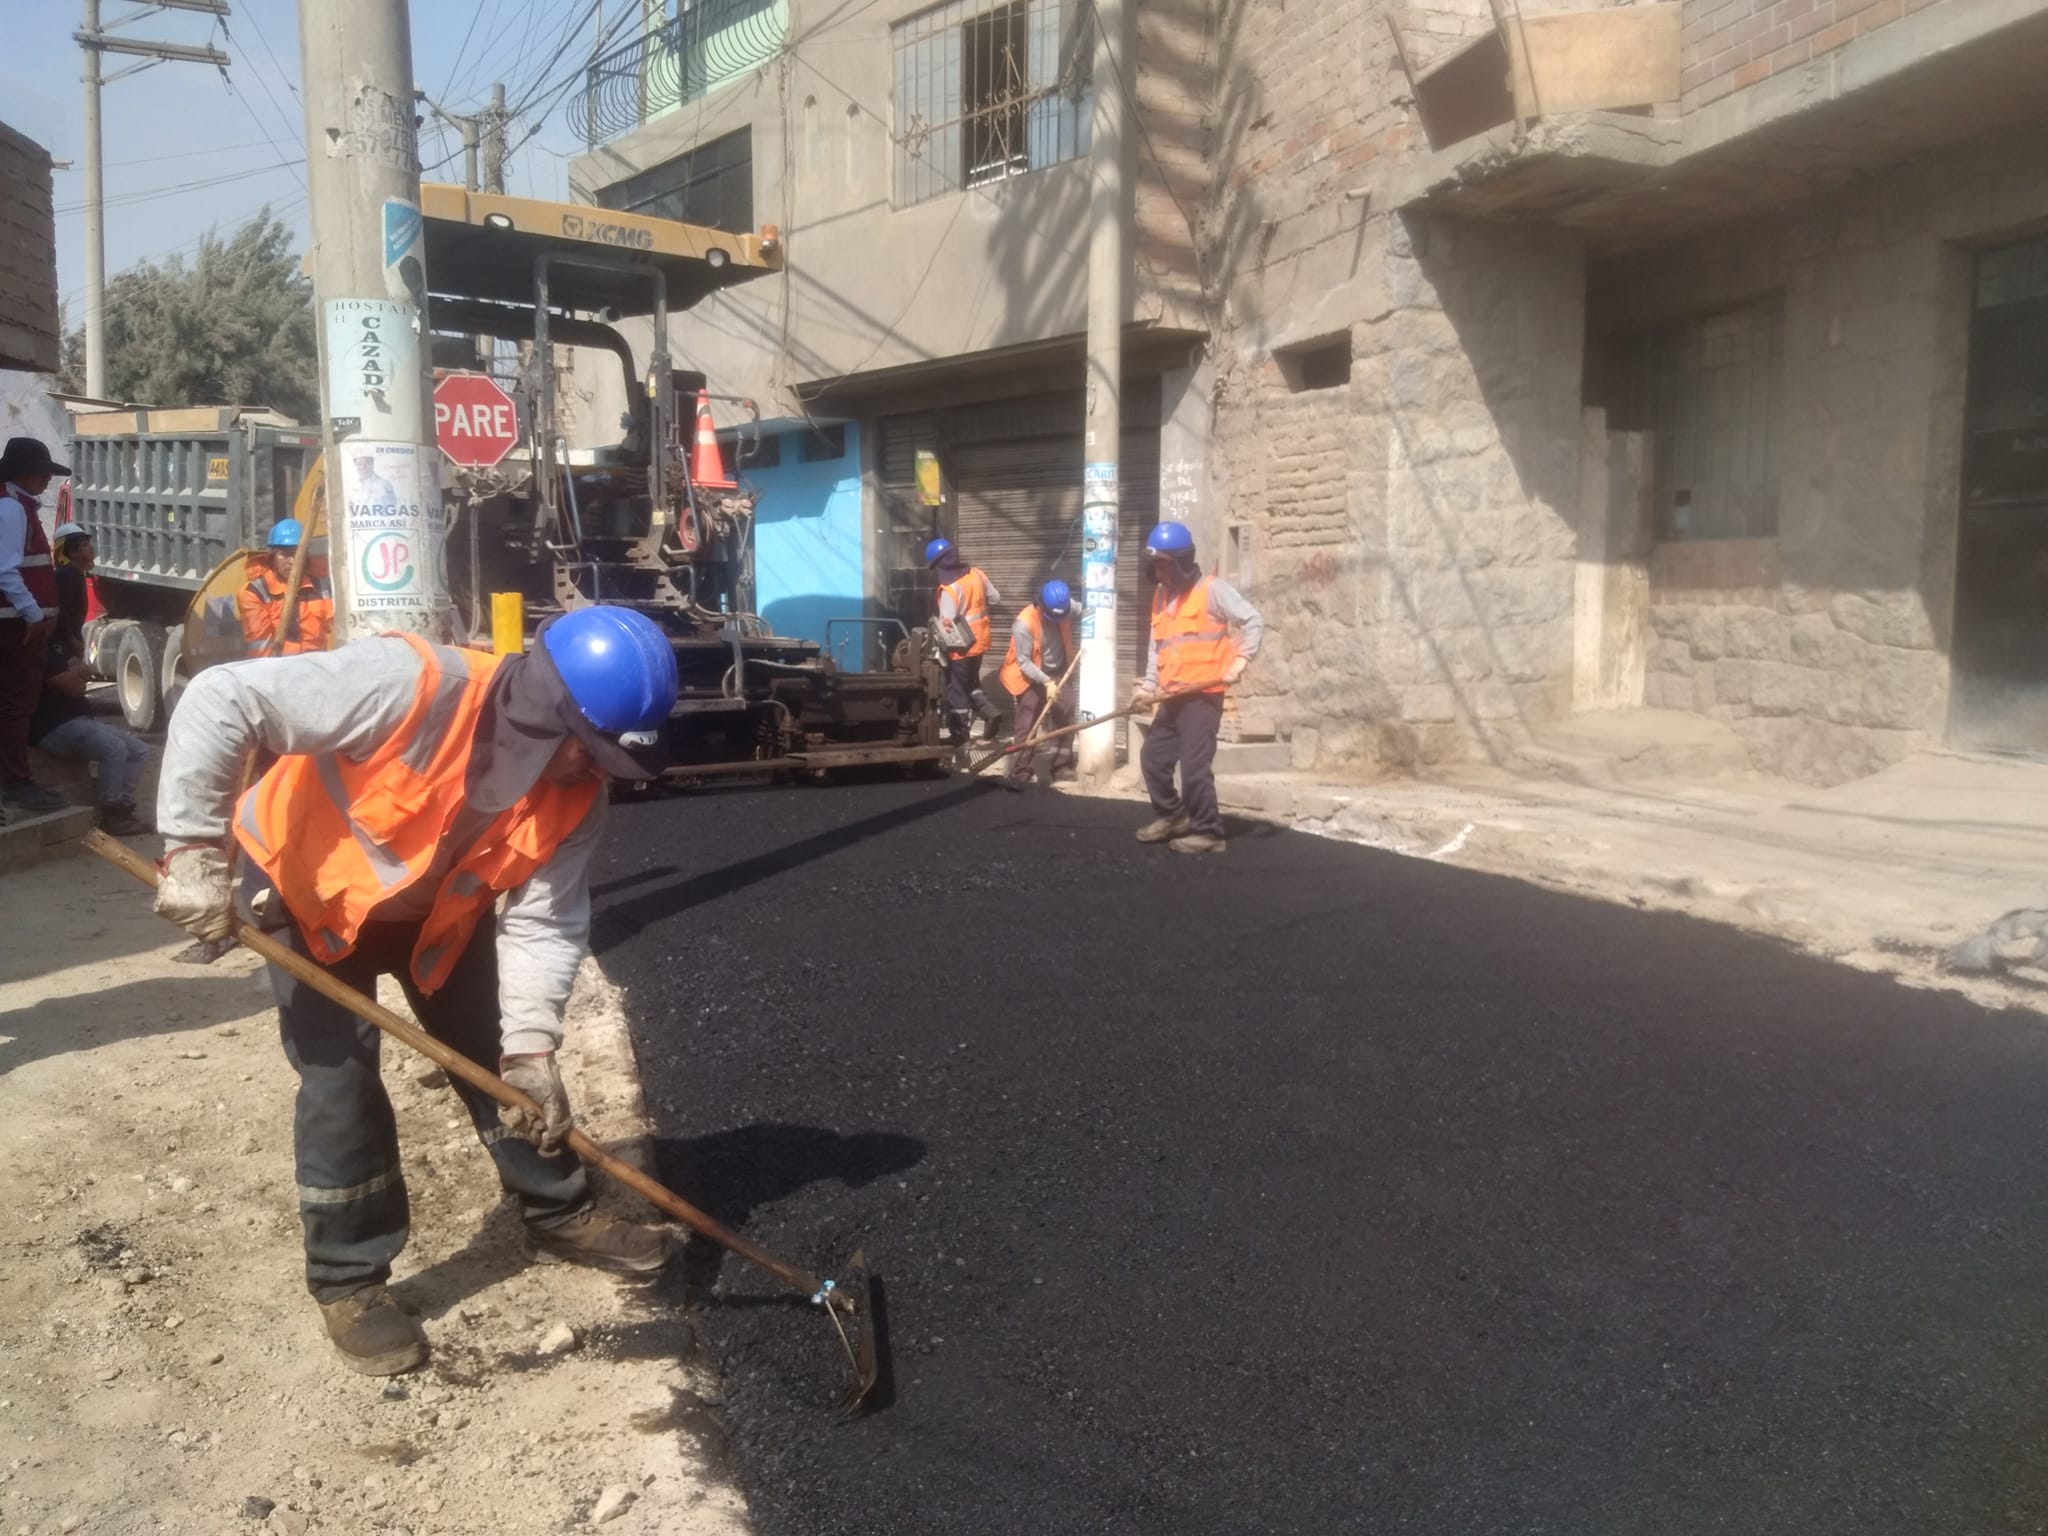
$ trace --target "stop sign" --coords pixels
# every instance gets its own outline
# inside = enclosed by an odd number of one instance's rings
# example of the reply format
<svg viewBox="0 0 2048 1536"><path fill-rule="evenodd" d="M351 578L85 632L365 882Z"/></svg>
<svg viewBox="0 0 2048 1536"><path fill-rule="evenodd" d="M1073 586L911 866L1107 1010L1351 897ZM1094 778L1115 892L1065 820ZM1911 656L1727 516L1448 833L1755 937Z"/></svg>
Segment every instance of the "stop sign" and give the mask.
<svg viewBox="0 0 2048 1536"><path fill-rule="evenodd" d="M489 467L498 464L518 441L517 411L511 398L487 375L466 372L449 374L437 383L434 393L434 414L438 445L453 463L467 467Z"/></svg>

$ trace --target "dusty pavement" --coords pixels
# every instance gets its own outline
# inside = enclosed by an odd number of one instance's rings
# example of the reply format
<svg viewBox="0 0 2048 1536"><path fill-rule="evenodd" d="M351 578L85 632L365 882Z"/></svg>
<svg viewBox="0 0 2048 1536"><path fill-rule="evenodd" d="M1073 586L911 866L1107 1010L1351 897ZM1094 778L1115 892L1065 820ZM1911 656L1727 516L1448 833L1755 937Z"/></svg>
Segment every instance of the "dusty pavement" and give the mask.
<svg viewBox="0 0 2048 1536"><path fill-rule="evenodd" d="M818 1321L728 1261L704 1311L756 1524L765 1536L942 1533L1722 1532L1981 1533L2048 1529L2048 1203L2043 1197L2048 1051L2038 1020L1824 963L1727 928L1578 899L1443 865L1287 832L1242 835L1224 858L1191 860L1132 843L1133 805L938 785L719 793L621 808L600 874L599 956L624 991L668 1176L757 1239L822 1264L862 1243L887 1277L898 1392L889 1410L838 1431L822 1424L835 1366Z"/></svg>
<svg viewBox="0 0 2048 1536"><path fill-rule="evenodd" d="M138 886L84 855L0 877L0 1471L0 1533L291 1532L532 1533L587 1529L605 1496L625 1507L602 1530L728 1536L746 1528L705 1398L712 1390L684 1329L666 1322L677 1288L641 1292L561 1267L529 1269L518 1251L518 1225L452 1091L421 1085L423 1065L396 1047L386 1053L414 1202L414 1241L400 1261L396 1291L422 1318L436 1349L432 1366L387 1388L334 1364L303 1286L290 1152L291 1073L277 1044L268 987L254 958L238 953L205 970L169 963L184 938L152 915ZM613 1144L643 1132L629 1054L608 989L588 977L572 1007L570 1090L592 1133Z"/></svg>

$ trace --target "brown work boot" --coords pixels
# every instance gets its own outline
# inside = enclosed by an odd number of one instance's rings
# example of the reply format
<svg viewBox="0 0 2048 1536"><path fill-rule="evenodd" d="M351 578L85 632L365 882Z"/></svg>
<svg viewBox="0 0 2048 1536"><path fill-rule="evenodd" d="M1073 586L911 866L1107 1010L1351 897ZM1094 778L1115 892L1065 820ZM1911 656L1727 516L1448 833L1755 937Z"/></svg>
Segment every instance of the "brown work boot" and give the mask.
<svg viewBox="0 0 2048 1536"><path fill-rule="evenodd" d="M1139 829L1136 834L1138 840L1147 844L1171 841L1185 836L1191 831L1189 819L1184 812L1176 815L1159 817Z"/></svg>
<svg viewBox="0 0 2048 1536"><path fill-rule="evenodd" d="M400 1374L420 1367L428 1359L429 1345L417 1322L400 1308L385 1286L379 1284L366 1287L333 1302L319 1303L325 1330L348 1368L364 1375L383 1376Z"/></svg>
<svg viewBox="0 0 2048 1536"><path fill-rule="evenodd" d="M1191 833L1171 840L1170 846L1176 853L1191 854L1219 854L1226 851L1227 843L1223 837L1204 833Z"/></svg>
<svg viewBox="0 0 2048 1536"><path fill-rule="evenodd" d="M571 1263L624 1275L652 1276L662 1269L670 1256L669 1239L660 1229L624 1221L587 1209L553 1228L528 1228L534 1259L546 1263Z"/></svg>

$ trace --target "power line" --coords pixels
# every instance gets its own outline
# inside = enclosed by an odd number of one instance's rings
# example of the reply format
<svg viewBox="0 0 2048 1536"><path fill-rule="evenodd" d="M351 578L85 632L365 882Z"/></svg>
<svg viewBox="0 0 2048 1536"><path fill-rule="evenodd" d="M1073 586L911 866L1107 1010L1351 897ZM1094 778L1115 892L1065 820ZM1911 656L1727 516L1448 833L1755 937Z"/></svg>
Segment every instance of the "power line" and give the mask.
<svg viewBox="0 0 2048 1536"><path fill-rule="evenodd" d="M290 117L280 105L261 72L252 61L251 71L270 106L284 125L287 139L297 140L300 136L294 129ZM269 139L267 131L250 104L235 88L226 65L222 65L220 70L223 86L241 105L257 130ZM215 21L223 41L231 45L234 41L223 16ZM268 141L280 164L285 164L284 150L273 140ZM304 190L306 184L304 178L295 168L293 174ZM290 88L289 80L284 83Z"/></svg>
<svg viewBox="0 0 2048 1536"><path fill-rule="evenodd" d="M299 90L272 50L255 14L255 5L250 5L244 12L263 50L289 94L296 98L303 99ZM225 34L226 25L224 20L221 26Z"/></svg>
<svg viewBox="0 0 2048 1536"><path fill-rule="evenodd" d="M296 171L301 162L283 162L251 168L217 177L199 179L158 188L153 188L106 199L105 207L129 206L191 191L229 184L272 173L281 169ZM83 201L58 207L55 211L60 216L71 216L85 211L88 204Z"/></svg>
<svg viewBox="0 0 2048 1536"><path fill-rule="evenodd" d="M275 142L267 138L253 142L180 151L167 154L128 160L104 162L104 170L156 163L185 158L193 158L211 154L221 154L266 147L276 148Z"/></svg>

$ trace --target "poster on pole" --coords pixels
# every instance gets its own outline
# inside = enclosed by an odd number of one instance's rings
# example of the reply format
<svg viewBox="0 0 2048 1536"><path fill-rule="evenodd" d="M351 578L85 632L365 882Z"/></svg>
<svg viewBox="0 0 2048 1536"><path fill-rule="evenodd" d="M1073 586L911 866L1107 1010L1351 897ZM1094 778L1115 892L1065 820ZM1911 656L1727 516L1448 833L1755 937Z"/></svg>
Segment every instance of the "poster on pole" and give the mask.
<svg viewBox="0 0 2048 1536"><path fill-rule="evenodd" d="M1081 639L1088 640L1097 637L1099 615L1113 612L1115 601L1119 496L1117 464L1096 462L1084 466L1082 571L1085 609L1081 619Z"/></svg>
<svg viewBox="0 0 2048 1536"><path fill-rule="evenodd" d="M374 438L413 438L424 422L418 310L413 304L390 299L348 298L327 301L323 308L329 413L340 436L360 434Z"/></svg>
<svg viewBox="0 0 2048 1536"><path fill-rule="evenodd" d="M349 609L369 621L362 628L378 628L397 617L432 614L437 608L437 563L440 558L441 520L438 494L430 494L422 463L422 450L418 444L355 439L340 445L341 486L346 510Z"/></svg>

